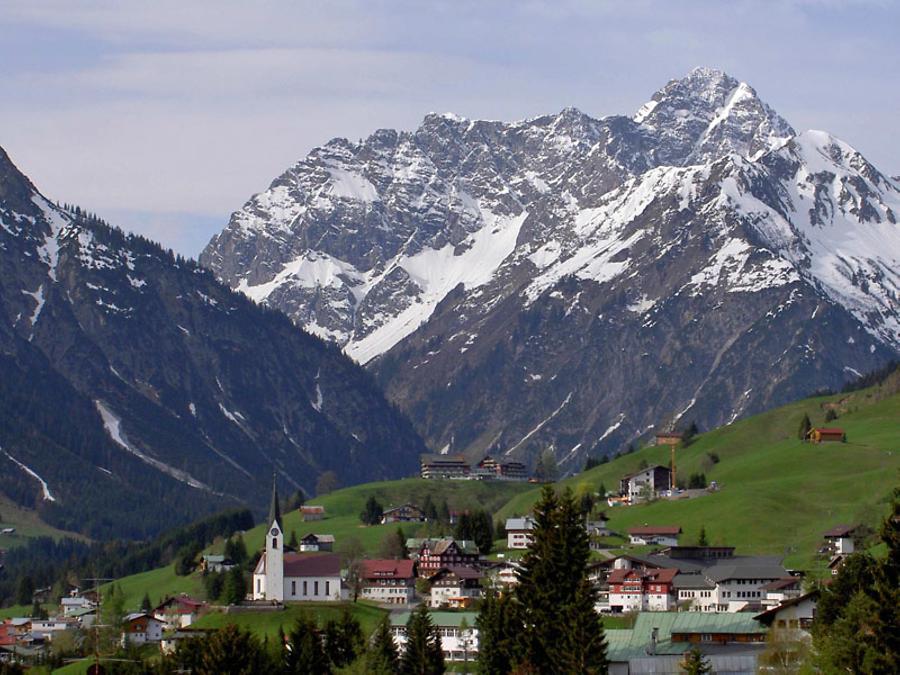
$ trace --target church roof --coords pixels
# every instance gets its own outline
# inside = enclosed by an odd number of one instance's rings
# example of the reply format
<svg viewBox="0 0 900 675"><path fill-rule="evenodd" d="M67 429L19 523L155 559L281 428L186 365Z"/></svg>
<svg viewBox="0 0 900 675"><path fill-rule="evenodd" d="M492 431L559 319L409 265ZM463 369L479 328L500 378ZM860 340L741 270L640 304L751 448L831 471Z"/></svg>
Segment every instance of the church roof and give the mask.
<svg viewBox="0 0 900 675"><path fill-rule="evenodd" d="M341 558L336 554L298 553L285 553L283 557L283 577L331 577L340 576ZM266 554L262 554L253 574L266 574Z"/></svg>

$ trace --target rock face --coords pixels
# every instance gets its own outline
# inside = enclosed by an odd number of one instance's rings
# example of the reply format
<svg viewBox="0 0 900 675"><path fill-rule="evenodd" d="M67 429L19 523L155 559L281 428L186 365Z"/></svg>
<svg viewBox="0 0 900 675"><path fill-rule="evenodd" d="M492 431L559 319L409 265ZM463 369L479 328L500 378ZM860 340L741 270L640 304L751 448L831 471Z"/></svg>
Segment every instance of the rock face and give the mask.
<svg viewBox="0 0 900 675"><path fill-rule="evenodd" d="M345 484L414 473L423 444L407 419L386 401L370 375L331 345L299 330L279 312L261 308L219 282L194 262L176 258L145 239L127 235L75 209L60 207L46 200L0 150L0 375L0 490L17 502L39 508L46 521L95 536L145 536L223 506L264 506L275 472L284 490L302 488L310 493L320 473L332 469Z"/></svg>
<svg viewBox="0 0 900 675"><path fill-rule="evenodd" d="M476 455L488 451L528 459L551 447L565 471L579 467L588 453L609 453L662 427L694 420L702 427L721 424L825 387L835 387L895 356L900 348L900 188L848 145L822 132L797 133L746 85L716 70L699 69L659 90L633 117L592 118L574 109L510 124L429 114L415 133L380 130L359 144L337 139L313 151L246 204L202 253L201 262L232 287L289 315L295 322L343 346L347 354L369 366L433 447Z"/></svg>

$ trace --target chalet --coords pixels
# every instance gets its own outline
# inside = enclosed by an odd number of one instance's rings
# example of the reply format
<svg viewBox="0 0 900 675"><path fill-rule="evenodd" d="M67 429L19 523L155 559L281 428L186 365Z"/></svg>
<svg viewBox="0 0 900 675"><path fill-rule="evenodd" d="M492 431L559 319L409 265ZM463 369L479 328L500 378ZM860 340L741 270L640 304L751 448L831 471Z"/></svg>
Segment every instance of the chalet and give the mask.
<svg viewBox="0 0 900 675"><path fill-rule="evenodd" d="M775 607L786 601L800 596L802 592L802 577L786 577L766 584L760 589L766 592L761 604L766 607Z"/></svg>
<svg viewBox="0 0 900 675"><path fill-rule="evenodd" d="M505 524L505 528L507 535L507 549L527 549L533 541L533 531L535 524L534 518L528 516L520 518L508 518Z"/></svg>
<svg viewBox="0 0 900 675"><path fill-rule="evenodd" d="M412 504L407 503L399 506L390 508L384 511L381 520L381 524L387 524L399 522L425 522L427 519L422 509Z"/></svg>
<svg viewBox="0 0 900 675"><path fill-rule="evenodd" d="M299 509L301 517L304 522L323 520L326 515L326 510L324 506L318 505L302 505Z"/></svg>
<svg viewBox="0 0 900 675"><path fill-rule="evenodd" d="M668 611L675 608L675 594L673 588L673 581L678 573L678 569L663 569L642 571L634 569L613 569L608 578L609 589L608 602L610 611L614 613L649 611Z"/></svg>
<svg viewBox="0 0 900 675"><path fill-rule="evenodd" d="M63 597L60 601L60 606L61 612L64 617L72 616L74 613L86 608L91 608L95 606L95 603L84 597L78 596L76 597Z"/></svg>
<svg viewBox="0 0 900 675"><path fill-rule="evenodd" d="M440 569L429 578L431 589L429 603L431 607L436 608L447 607L455 609L464 609L470 606L472 602L482 597L483 593L481 582L483 576L480 571L470 567L454 566Z"/></svg>
<svg viewBox="0 0 900 675"><path fill-rule="evenodd" d="M669 468L659 465L655 465L627 475L620 479L620 495L632 503L646 497L652 497L671 488L671 472Z"/></svg>
<svg viewBox="0 0 900 675"><path fill-rule="evenodd" d="M807 440L813 443L832 442L846 442L847 438L843 429L839 428L812 428L807 434Z"/></svg>
<svg viewBox="0 0 900 675"><path fill-rule="evenodd" d="M136 645L140 645L148 643L157 643L161 641L163 634L164 622L148 614L142 612L127 614L123 622L122 644L125 646L129 644Z"/></svg>
<svg viewBox="0 0 900 675"><path fill-rule="evenodd" d="M655 434L655 445L678 445L683 441L684 435L679 432L660 432Z"/></svg>
<svg viewBox="0 0 900 675"><path fill-rule="evenodd" d="M474 663L478 653L478 632L476 621L478 616L477 612L453 612L431 611L430 615L432 623L437 629L440 636L442 650L446 661L470 661ZM391 632L397 649L401 654L406 651L407 637L407 626L410 616L410 612L400 612L390 614Z"/></svg>
<svg viewBox="0 0 900 675"><path fill-rule="evenodd" d="M55 635L65 631L74 630L78 627L78 623L74 618L63 618L32 619L31 630L31 634L34 639L52 642Z"/></svg>
<svg viewBox="0 0 900 675"><path fill-rule="evenodd" d="M302 552L331 552L334 547L335 539L334 535L326 534L318 534L310 533L301 538L299 542L299 550Z"/></svg>
<svg viewBox="0 0 900 675"><path fill-rule="evenodd" d="M651 545L674 546L678 546L678 536L683 532L679 526L650 526L647 525L629 528L627 532L629 536L630 543L637 545Z"/></svg>
<svg viewBox="0 0 900 675"><path fill-rule="evenodd" d="M202 572L214 572L219 573L228 571L237 566L234 561L219 554L204 554L201 559L200 568Z"/></svg>
<svg viewBox="0 0 900 675"><path fill-rule="evenodd" d="M365 560L362 564L361 576L363 581L361 595L363 599L385 604L395 604L406 605L411 603L415 598L415 591L416 573L414 560Z"/></svg>
<svg viewBox="0 0 900 675"><path fill-rule="evenodd" d="M815 618L818 595L816 591L794 597L753 617L764 626L774 629L800 630L805 632L809 631Z"/></svg>
<svg viewBox="0 0 900 675"><path fill-rule="evenodd" d="M517 561L509 560L505 560L492 564L488 569L487 576L491 586L496 589L508 589L518 584L519 579L518 576L523 566Z"/></svg>
<svg viewBox="0 0 900 675"><path fill-rule="evenodd" d="M836 576L846 560L848 556L847 554L835 554L829 561L827 566L832 576Z"/></svg>
<svg viewBox="0 0 900 675"><path fill-rule="evenodd" d="M480 554L475 543L469 540L456 540L450 537L438 539L408 539L406 544L412 559L416 560L418 576L428 578L440 569L445 567L468 566L475 566L480 559Z"/></svg>
<svg viewBox="0 0 900 675"><path fill-rule="evenodd" d="M824 533L825 544L821 552L832 555L846 555L854 552L855 545L854 536L857 527L849 525L838 525Z"/></svg>
<svg viewBox="0 0 900 675"><path fill-rule="evenodd" d="M187 627L194 623L207 606L206 602L183 595L168 598L153 610L152 615L164 623L167 629L174 629Z"/></svg>
<svg viewBox="0 0 900 675"><path fill-rule="evenodd" d="M470 465L462 455L423 454L420 459L421 463L421 477L426 480L433 479L453 479L468 478L471 471Z"/></svg>

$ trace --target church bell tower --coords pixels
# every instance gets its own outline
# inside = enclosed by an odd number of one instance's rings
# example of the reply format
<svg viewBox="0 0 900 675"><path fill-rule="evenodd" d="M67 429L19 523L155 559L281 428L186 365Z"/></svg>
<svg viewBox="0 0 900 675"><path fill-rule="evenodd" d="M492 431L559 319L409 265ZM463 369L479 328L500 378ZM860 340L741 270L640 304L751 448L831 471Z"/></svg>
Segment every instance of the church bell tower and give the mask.
<svg viewBox="0 0 900 675"><path fill-rule="evenodd" d="M285 540L275 476L273 475L272 497L268 521L268 529L265 542L265 596L267 600L284 601L284 550Z"/></svg>

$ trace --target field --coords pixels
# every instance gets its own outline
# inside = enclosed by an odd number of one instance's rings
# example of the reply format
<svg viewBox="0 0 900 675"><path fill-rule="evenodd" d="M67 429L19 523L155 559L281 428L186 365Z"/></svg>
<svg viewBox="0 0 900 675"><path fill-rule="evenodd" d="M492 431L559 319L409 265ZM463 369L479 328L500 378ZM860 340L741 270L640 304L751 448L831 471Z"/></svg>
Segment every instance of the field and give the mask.
<svg viewBox="0 0 900 675"><path fill-rule="evenodd" d="M862 523L875 528L888 509L891 491L900 484L900 395L885 396L879 389L812 399L807 399L701 435L693 444L677 453L678 476L685 477L699 471L718 483L719 491L691 500L659 500L650 504L606 509L612 530L619 531L641 524L681 525L685 544L695 543L702 526L711 544L736 546L738 554L783 554L788 567L815 568L823 564L814 557L824 531L835 525ZM649 446L561 482L578 493L604 486L609 490L617 490L620 476L637 469L640 463L669 465L669 449ZM824 425L824 405L843 401L844 412L830 425L845 428L849 442L814 444L799 442L797 433L803 414L808 413L814 426ZM538 489L512 498L501 511L502 516L526 514L538 496ZM719 457L715 464L710 455Z"/></svg>
<svg viewBox="0 0 900 675"><path fill-rule="evenodd" d="M0 529L14 527L17 531L11 535L0 534L0 549L8 549L23 545L31 538L48 536L58 539L62 537L69 537L86 540L83 536L59 530L43 522L35 511L22 508L0 494Z"/></svg>
<svg viewBox="0 0 900 675"><path fill-rule="evenodd" d="M271 639L277 636L279 626L287 635L302 614L312 615L320 625L330 619L337 620L346 609L359 621L365 635L370 635L388 612L366 602L348 603L308 603L288 605L284 611L246 612L227 614L216 612L208 614L191 626L199 628L218 628L230 624L252 632L261 638L267 636Z"/></svg>

